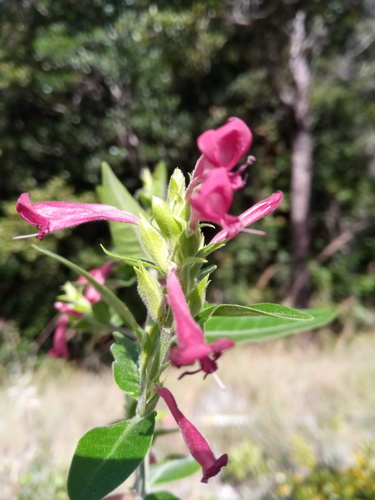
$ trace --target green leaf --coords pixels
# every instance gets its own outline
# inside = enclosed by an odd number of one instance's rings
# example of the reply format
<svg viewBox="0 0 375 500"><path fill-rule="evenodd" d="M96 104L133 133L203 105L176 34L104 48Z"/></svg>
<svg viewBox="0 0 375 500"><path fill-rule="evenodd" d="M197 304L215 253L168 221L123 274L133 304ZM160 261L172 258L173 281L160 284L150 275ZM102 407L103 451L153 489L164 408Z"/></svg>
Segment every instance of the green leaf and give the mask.
<svg viewBox="0 0 375 500"><path fill-rule="evenodd" d="M111 351L115 360L112 365L114 378L116 383L120 389L134 397L138 397L139 393L139 386L140 382L139 377L138 363L140 354L139 347L132 341L127 338L119 332L115 332L114 335L116 343L111 346Z"/></svg>
<svg viewBox="0 0 375 500"><path fill-rule="evenodd" d="M100 201L104 204L112 205L122 210L132 213L138 217L141 215L147 217L147 214L119 180L106 162L102 162L102 185L97 188L97 191ZM132 224L128 224L116 222L109 222L110 230L114 245L119 252L126 254L131 257L139 258L143 258L147 257L141 245L138 228Z"/></svg>
<svg viewBox="0 0 375 500"><path fill-rule="evenodd" d="M35 249L43 254L53 258L57 260L71 269L77 274L86 278L89 283L93 285L95 289L99 292L103 300L105 300L117 313L122 319L126 325L138 333L140 328L132 314L125 304L110 290L104 285L96 281L90 273L66 259L52 252L40 247L33 245Z"/></svg>
<svg viewBox="0 0 375 500"><path fill-rule="evenodd" d="M221 242L217 243L209 244L200 249L197 255L199 257L201 257L206 258L208 255L221 248L224 246L226 242Z"/></svg>
<svg viewBox="0 0 375 500"><path fill-rule="evenodd" d="M217 265L210 265L200 270L198 274L197 279L198 281L202 280L205 276L209 275L217 269Z"/></svg>
<svg viewBox="0 0 375 500"><path fill-rule="evenodd" d="M152 175L153 179L153 195L154 195L164 200L166 199L167 191L167 170L166 163L162 161L159 161L156 166L154 170Z"/></svg>
<svg viewBox="0 0 375 500"><path fill-rule="evenodd" d="M144 498L144 500L180 500L179 498L172 494L173 493L162 491L158 491L160 492L156 492L146 495Z"/></svg>
<svg viewBox="0 0 375 500"><path fill-rule="evenodd" d="M205 308L198 317L198 322L203 323L213 316L235 317L246 316L262 316L262 315L297 321L304 321L313 319L312 315L288 307L276 304L254 304L250 306L243 306L232 304L222 304L220 305L213 305Z"/></svg>
<svg viewBox="0 0 375 500"><path fill-rule="evenodd" d="M194 316L201 311L205 301L207 287L209 283L209 277L207 274L191 291L187 297L187 300L191 314Z"/></svg>
<svg viewBox="0 0 375 500"><path fill-rule="evenodd" d="M98 301L100 302L95 302L91 304L92 310L92 312L95 318L95 320L102 324L109 325L111 321L111 313L108 307L108 304L103 301Z"/></svg>
<svg viewBox="0 0 375 500"><path fill-rule="evenodd" d="M155 420L155 412L142 419L135 418L129 421L117 423L111 426L94 428L87 433L80 439L75 452L69 473L68 484L68 492L70 500L100 500L122 483L133 473L143 460L152 443Z"/></svg>
<svg viewBox="0 0 375 500"><path fill-rule="evenodd" d="M160 161L156 166L153 172L152 172L147 168L142 169L140 176L143 186L140 190L137 191L137 195L142 203L147 207L151 206L151 201L153 196L156 196L164 200L166 199L167 183L167 170L165 162Z"/></svg>
<svg viewBox="0 0 375 500"><path fill-rule="evenodd" d="M333 309L317 310L308 310L309 314L313 315L313 319L300 322L292 320L264 316L254 317L220 317L210 318L205 325L205 335L209 343L216 339L224 337L230 338L237 342L253 342L267 340L301 332L321 327L329 323L336 317L337 311Z"/></svg>
<svg viewBox="0 0 375 500"><path fill-rule="evenodd" d="M200 466L191 456L178 459L168 460L162 463L155 464L150 467L149 481L151 486L154 486L169 482L187 477L195 473L200 470Z"/></svg>
<svg viewBox="0 0 375 500"><path fill-rule="evenodd" d="M160 271L160 267L159 267L150 261L140 258L136 258L128 257L127 255L123 255L109 251L102 245L100 245L103 251L108 255L112 257L120 259L131 266L138 266L140 261L141 262L146 266L144 267L150 267L156 269Z"/></svg>

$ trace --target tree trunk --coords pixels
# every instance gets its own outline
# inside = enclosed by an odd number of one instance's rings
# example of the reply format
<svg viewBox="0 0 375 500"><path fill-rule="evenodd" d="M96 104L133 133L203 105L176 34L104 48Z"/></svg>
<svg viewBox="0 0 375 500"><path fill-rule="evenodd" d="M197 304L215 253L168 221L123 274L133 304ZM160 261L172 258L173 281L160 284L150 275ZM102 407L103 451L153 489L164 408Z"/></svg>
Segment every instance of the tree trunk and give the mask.
<svg viewBox="0 0 375 500"><path fill-rule="evenodd" d="M289 64L295 86L295 91L292 106L295 116L296 130L292 145L291 186L291 230L292 252L292 282L288 299L299 307L306 307L309 299L309 283L308 263L310 244L310 233L309 220L312 174L312 143L310 119L309 94L309 88L311 77L309 65L307 59L307 43L305 29L305 12L298 11L292 23Z"/></svg>

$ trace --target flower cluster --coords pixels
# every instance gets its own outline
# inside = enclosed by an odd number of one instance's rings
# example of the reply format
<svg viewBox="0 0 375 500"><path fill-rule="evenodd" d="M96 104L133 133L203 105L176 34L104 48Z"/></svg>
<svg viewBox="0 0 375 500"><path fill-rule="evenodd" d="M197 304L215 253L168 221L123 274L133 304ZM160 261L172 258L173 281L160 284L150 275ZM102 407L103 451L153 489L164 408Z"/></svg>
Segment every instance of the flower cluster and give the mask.
<svg viewBox="0 0 375 500"><path fill-rule="evenodd" d="M70 354L67 341L67 332L69 320L70 317L80 317L84 316L84 313L75 309L74 304L62 301L56 301L54 305L55 309L60 312L56 324L53 341L53 346L48 352L50 356L69 358ZM91 284L87 284L87 279L81 276L77 281L78 284L86 285L83 299L90 303L94 303L100 301L101 297L98 291ZM98 283L104 284L106 276L112 272L112 263L107 261L104 265L89 272Z"/></svg>
<svg viewBox="0 0 375 500"><path fill-rule="evenodd" d="M138 280L138 290L149 312L148 326L138 338L144 351L141 358L143 363L142 374L150 373L150 380L141 382L144 392L140 398L143 413L152 411L155 403L155 394L164 399L176 421L191 454L202 466L204 482L216 475L227 462L227 454L216 459L206 440L180 411L172 394L160 383L160 376L166 365L165 352L172 364L178 368L198 364L199 368L182 375L203 372L206 376L218 370L217 361L222 353L233 346L234 342L228 338L220 338L211 343L206 342L204 332L197 319L197 315L203 310L208 275L199 273L213 244L222 244L259 219L273 211L282 202L282 193L278 191L237 216L229 214L235 192L244 186L246 179L243 174L251 159L237 170L233 169L247 153L252 141L252 133L240 118L231 118L225 125L217 129L204 132L198 139L198 147L202 154L197 163L187 189L181 172L176 169L169 184L168 199L164 200L154 197L152 201L152 214L148 220L139 213L133 214L108 205L53 202L32 203L28 193L21 194L17 204L18 214L39 230L34 236L42 240L46 234L61 229L96 220L118 221L131 224L139 228L139 237L150 260L134 259L119 256L135 268ZM51 353L64 356L68 355L65 334L69 315L79 314L66 303L58 303L54 306L61 312ZM219 224L222 228L205 247L200 221ZM85 297L90 303L99 300L98 292L90 284L85 290ZM92 276L102 283L111 266L91 271ZM154 338L150 332L155 332L155 328L160 333L159 342L150 348ZM146 271L148 266L154 267L153 272ZM159 274L155 278L155 268Z"/></svg>

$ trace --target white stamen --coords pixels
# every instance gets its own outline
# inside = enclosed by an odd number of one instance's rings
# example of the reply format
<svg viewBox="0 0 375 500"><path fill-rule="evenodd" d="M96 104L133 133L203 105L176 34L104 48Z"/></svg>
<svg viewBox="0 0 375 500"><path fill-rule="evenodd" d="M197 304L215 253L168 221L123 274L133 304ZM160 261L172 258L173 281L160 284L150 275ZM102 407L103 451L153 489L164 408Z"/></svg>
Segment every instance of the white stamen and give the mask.
<svg viewBox="0 0 375 500"><path fill-rule="evenodd" d="M263 236L267 234L265 231L258 230L252 229L247 229L245 228L240 231L242 232L248 233L252 234L255 234Z"/></svg>
<svg viewBox="0 0 375 500"><path fill-rule="evenodd" d="M223 383L215 371L214 373L213 371L212 375L214 378L218 386L221 390L226 390L226 386Z"/></svg>
<svg viewBox="0 0 375 500"><path fill-rule="evenodd" d="M13 240L17 239L23 239L27 238L34 237L38 236L38 233L33 233L35 234L24 235L16 236L11 239L15 239Z"/></svg>

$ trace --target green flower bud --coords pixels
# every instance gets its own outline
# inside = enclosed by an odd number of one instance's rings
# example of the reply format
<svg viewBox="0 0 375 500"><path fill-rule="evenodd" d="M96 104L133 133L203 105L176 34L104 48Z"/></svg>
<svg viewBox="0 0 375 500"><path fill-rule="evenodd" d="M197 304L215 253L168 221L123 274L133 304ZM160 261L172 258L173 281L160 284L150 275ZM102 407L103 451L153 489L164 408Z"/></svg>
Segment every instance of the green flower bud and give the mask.
<svg viewBox="0 0 375 500"><path fill-rule="evenodd" d="M143 247L150 256L157 264L164 273L166 273L168 265L169 257L169 253L167 243L161 235L145 218L141 216L139 224L140 235Z"/></svg>
<svg viewBox="0 0 375 500"><path fill-rule="evenodd" d="M138 281L138 291L150 315L158 325L163 325L166 315L166 310L163 292L159 283L145 268L142 263L139 263L139 268L135 267L134 269L137 275Z"/></svg>

